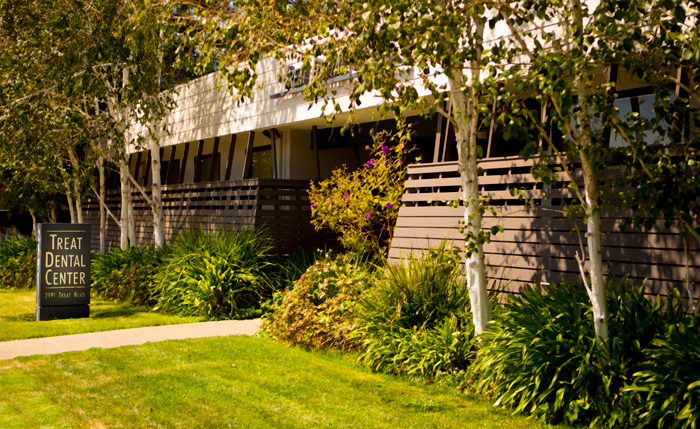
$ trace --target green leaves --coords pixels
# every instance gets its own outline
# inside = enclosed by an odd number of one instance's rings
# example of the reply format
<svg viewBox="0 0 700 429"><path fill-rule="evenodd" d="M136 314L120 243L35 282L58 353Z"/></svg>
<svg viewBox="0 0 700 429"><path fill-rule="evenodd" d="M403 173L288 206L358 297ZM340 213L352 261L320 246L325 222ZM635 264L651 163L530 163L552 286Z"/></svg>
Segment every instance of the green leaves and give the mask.
<svg viewBox="0 0 700 429"><path fill-rule="evenodd" d="M609 281L606 285L611 339L605 352L609 359L607 366L600 363L601 350L596 346L590 303L586 293L580 285L568 283L524 290L520 297L512 296L510 300L500 307L490 328L480 336L482 346L472 369L479 376L474 390L486 395L498 405L529 413L554 423L560 422L610 427L633 427L638 421L634 407L646 407L644 399L629 393L638 389L628 388L644 360L653 353L649 347L678 326L694 325L697 321L684 313L682 300L679 295L673 295L665 302L651 302L643 295L643 287L634 287L624 280L617 282Z"/></svg>
<svg viewBox="0 0 700 429"><path fill-rule="evenodd" d="M109 299L115 299L122 302L151 307L157 302L157 298L152 295L151 289L153 277L159 266L163 253L152 246L146 246L142 248L130 247L125 250L114 248L105 255L92 254L91 271L92 289Z"/></svg>
<svg viewBox="0 0 700 429"><path fill-rule="evenodd" d="M157 309L185 316L198 316L213 320L248 318L258 316L262 313L260 306L262 298L271 291L272 284L270 278L272 267L270 255L272 248L272 240L264 231L235 231L221 230L210 232L202 231L201 226L197 229L185 232L179 236L163 257L161 266L153 279L153 292L158 298Z"/></svg>
<svg viewBox="0 0 700 429"><path fill-rule="evenodd" d="M329 228L340 235L340 241L347 250L358 253L371 252L379 254L385 253L390 242L404 191L410 141L410 126L399 120L396 133L371 131L374 142L370 153L371 159L353 173L344 166L334 171L331 178L316 184L312 183L309 193L312 211L312 223L318 228Z"/></svg>
<svg viewBox="0 0 700 429"><path fill-rule="evenodd" d="M358 303L371 284L372 279L371 262L356 256L342 255L336 257L326 254L323 258L311 266L292 287L280 293L281 304L273 311L264 316L263 331L278 340L312 349L333 348L346 351L357 350L359 342L351 337L351 333L356 329L355 320L355 310Z"/></svg>
<svg viewBox="0 0 700 429"><path fill-rule="evenodd" d="M639 413L641 420L640 426L646 424L655 427L682 428L695 428L700 417L700 379L697 369L700 364L700 334L696 319L691 319L689 324L680 325L680 329L672 331L666 338L658 338L652 341L652 346L645 350L648 359L641 364L641 371L634 374L634 384L625 389L630 392L639 393L642 398L635 411Z"/></svg>
<svg viewBox="0 0 700 429"><path fill-rule="evenodd" d="M358 359L362 364L374 370L389 373L404 373L432 378L439 372L449 372L467 369L472 356L473 326L471 320L468 292L458 273L460 260L458 252L443 241L439 247L432 249L422 257L410 257L395 265L389 265L379 272L373 287L366 294L357 312L358 330L352 335L363 344L364 351Z"/></svg>
<svg viewBox="0 0 700 429"><path fill-rule="evenodd" d="M36 251L37 245L36 241L33 237L25 238L11 237L0 243L0 288L29 289L36 286Z"/></svg>

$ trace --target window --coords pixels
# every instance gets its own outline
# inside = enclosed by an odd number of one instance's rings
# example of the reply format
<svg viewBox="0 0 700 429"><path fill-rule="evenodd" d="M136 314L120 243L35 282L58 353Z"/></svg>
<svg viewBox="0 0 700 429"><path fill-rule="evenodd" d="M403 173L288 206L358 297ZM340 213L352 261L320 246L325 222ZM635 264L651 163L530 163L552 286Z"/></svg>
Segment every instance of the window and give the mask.
<svg viewBox="0 0 700 429"><path fill-rule="evenodd" d="M199 180L197 180L198 183L205 182L209 181L210 172L212 167L212 155L202 155ZM216 153L216 162L214 162L214 174L213 181L220 181L220 154Z"/></svg>
<svg viewBox="0 0 700 429"><path fill-rule="evenodd" d="M252 160L252 166L250 176L250 178L272 179L272 156L271 145L267 146L257 147L253 149Z"/></svg>
<svg viewBox="0 0 700 429"><path fill-rule="evenodd" d="M617 119L621 121L632 121L637 113L643 120L642 129L633 136L628 137L637 141L644 141L646 145L659 144L669 144L671 141L671 137L668 132L661 134L657 133L653 128L653 122L656 118L656 113L653 108L661 102L659 95L650 93L651 88L642 88L634 92L648 92L645 94L630 94L630 91L622 92L618 93L618 97L615 101L615 106L620 112ZM627 142L614 126L612 127L609 145L611 147L623 147L627 146ZM670 130L670 125L665 119L661 119L660 126L666 130ZM669 98L671 103L675 100L674 94L670 94Z"/></svg>
<svg viewBox="0 0 700 429"><path fill-rule="evenodd" d="M179 182L180 166L180 160L175 160L171 168L169 166L170 162L166 161L162 162L161 169L161 184L176 184Z"/></svg>

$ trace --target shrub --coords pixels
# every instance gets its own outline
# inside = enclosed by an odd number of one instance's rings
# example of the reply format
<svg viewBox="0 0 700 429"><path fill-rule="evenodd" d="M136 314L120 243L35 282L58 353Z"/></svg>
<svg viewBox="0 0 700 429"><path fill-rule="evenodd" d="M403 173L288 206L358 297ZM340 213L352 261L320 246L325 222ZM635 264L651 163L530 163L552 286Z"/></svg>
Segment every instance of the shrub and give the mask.
<svg viewBox="0 0 700 429"><path fill-rule="evenodd" d="M363 293L368 287L371 277L370 262L355 256L345 256L331 257L327 255L324 259L318 261L313 265L294 283L294 287L281 293L281 303L278 308L265 316L263 330L275 339L310 349L334 348L347 351L357 349L358 343L350 338L350 333L355 329L354 318L354 311Z"/></svg>
<svg viewBox="0 0 700 429"><path fill-rule="evenodd" d="M212 320L233 319L256 317L261 314L260 303L264 296L273 290L270 283L272 239L267 233L260 231L233 231L221 230L204 232L201 227L181 233L163 257L161 266L155 276L152 291L158 298L157 308L183 316L197 316Z"/></svg>
<svg viewBox="0 0 700 429"><path fill-rule="evenodd" d="M626 390L641 393L641 398L635 411L639 415L642 424L660 428L696 428L700 417L700 333L698 329L697 318L690 318L689 326L676 325L668 336L654 339L650 348L645 351L647 358L641 366L641 370L634 375L634 385Z"/></svg>
<svg viewBox="0 0 700 429"><path fill-rule="evenodd" d="M0 243L0 287L5 288L30 289L36 286L36 270L37 266L36 255L37 244L36 239L32 237L24 238L11 237Z"/></svg>
<svg viewBox="0 0 700 429"><path fill-rule="evenodd" d="M277 288L281 290L291 288L294 284L317 260L324 256L318 251L310 251L302 249L297 249L296 251L277 264L276 281Z"/></svg>
<svg viewBox="0 0 700 429"><path fill-rule="evenodd" d="M409 258L398 265L389 265L380 273L374 287L362 302L358 315L359 328L356 335L361 341L364 349L359 359L362 364L374 370L389 373L405 373L432 377L439 371L452 371L467 368L471 356L473 325L471 320L468 292L459 275L460 257L456 249L450 249L444 242L439 248L433 249L423 258Z"/></svg>
<svg viewBox="0 0 700 429"><path fill-rule="evenodd" d="M608 281L606 298L609 315L610 340L609 347L601 348L596 345L591 306L583 287L574 283L547 286L542 290L530 288L524 291L520 297L513 297L503 305L490 327L481 335L482 347L473 369L478 378L475 389L493 399L497 405L511 407L518 411L527 412L554 422L583 423L592 426L604 424L608 426L634 424L637 416L632 411L637 398L624 389L644 358L643 351L657 335L665 333L666 327L684 319L682 303L672 298L664 304L659 300L652 304L643 294L643 287L630 289L627 280L617 282Z"/></svg>
<svg viewBox="0 0 700 429"><path fill-rule="evenodd" d="M372 252L380 255L390 242L404 191L404 184L406 176L406 156L408 152L406 145L410 142L410 127L399 121L397 133L392 134L384 131L373 136L374 143L371 149L371 159L364 166L351 173L345 166L332 172L332 177L316 185L312 183L309 191L312 213L312 223L318 228L329 228L340 235L341 244L350 251L360 253Z"/></svg>
<svg viewBox="0 0 700 429"><path fill-rule="evenodd" d="M131 247L126 250L116 248L103 255L93 254L91 268L92 290L103 295L107 298L144 306L154 306L158 299L152 295L151 287L153 277L162 257L162 251L156 249L152 246L146 246L142 248Z"/></svg>

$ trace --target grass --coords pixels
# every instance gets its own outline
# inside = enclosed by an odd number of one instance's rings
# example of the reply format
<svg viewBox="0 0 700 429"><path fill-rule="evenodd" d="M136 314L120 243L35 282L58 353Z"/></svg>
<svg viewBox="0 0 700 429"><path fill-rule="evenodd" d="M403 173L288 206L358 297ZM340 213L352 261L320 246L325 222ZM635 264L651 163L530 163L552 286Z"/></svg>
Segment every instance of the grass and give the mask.
<svg viewBox="0 0 700 429"><path fill-rule="evenodd" d="M191 317L181 317L152 312L147 308L134 306L114 301L109 301L93 297L91 305L91 317L87 319L74 319L35 322L36 294L34 290L18 290L0 289L0 341L46 337L132 328L198 322L202 319Z"/></svg>
<svg viewBox="0 0 700 429"><path fill-rule="evenodd" d="M0 428L98 428L117 427L140 428L151 427L168 428L434 428L545 428L545 424L500 410L481 400L459 394L453 389L365 371L354 363L355 356L328 352L311 353L252 337L219 337L154 343L110 349L100 349L49 356L33 356L0 362Z"/></svg>

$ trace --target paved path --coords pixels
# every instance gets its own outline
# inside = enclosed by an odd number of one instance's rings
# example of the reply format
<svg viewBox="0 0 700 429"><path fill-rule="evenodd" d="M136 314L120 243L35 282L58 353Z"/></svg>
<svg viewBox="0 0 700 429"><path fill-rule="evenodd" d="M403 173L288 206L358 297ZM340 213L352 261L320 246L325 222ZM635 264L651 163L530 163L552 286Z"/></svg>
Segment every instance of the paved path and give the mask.
<svg viewBox="0 0 700 429"><path fill-rule="evenodd" d="M33 339L0 342L0 360L11 359L21 356L56 354L71 351L83 351L94 347L111 348L129 345L138 345L146 343L177 339L182 339L236 335L252 335L257 332L261 324L260 319L247 320L220 321L138 328Z"/></svg>

